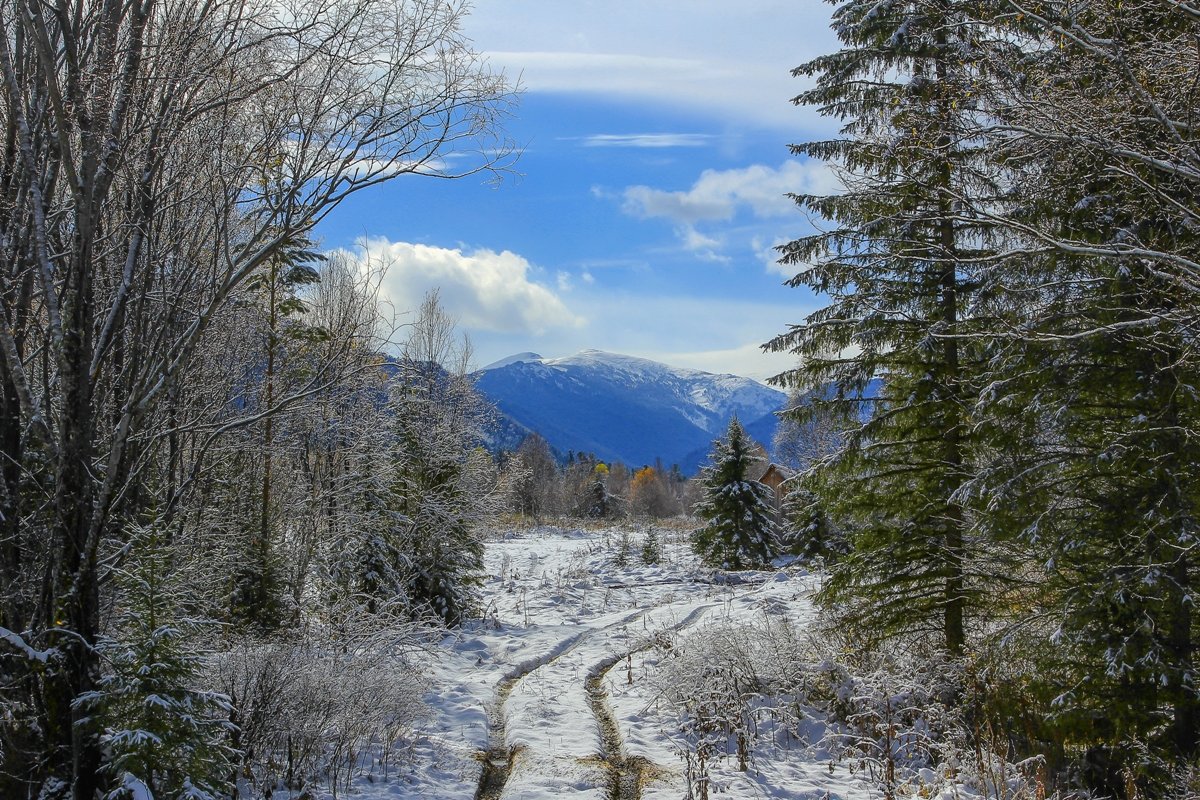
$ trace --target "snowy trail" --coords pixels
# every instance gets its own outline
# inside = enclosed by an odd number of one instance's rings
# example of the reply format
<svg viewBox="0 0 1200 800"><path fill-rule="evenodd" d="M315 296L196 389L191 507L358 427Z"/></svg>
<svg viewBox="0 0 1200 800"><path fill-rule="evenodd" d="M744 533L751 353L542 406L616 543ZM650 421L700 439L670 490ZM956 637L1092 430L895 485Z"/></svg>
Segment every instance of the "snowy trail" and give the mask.
<svg viewBox="0 0 1200 800"><path fill-rule="evenodd" d="M654 639L647 639L632 650L613 655L594 666L587 676L586 687L588 701L598 726L602 745L601 758L608 773L608 789L610 800L641 800L642 786L661 769L643 756L628 756L618 720L609 702L608 694L604 687L606 675L621 662L631 658L635 654L649 649L655 645ZM674 633L685 629L696 623L702 615L711 609L713 605L706 605L695 609L681 622L670 629Z"/></svg>
<svg viewBox="0 0 1200 800"><path fill-rule="evenodd" d="M682 532L667 532L665 562L651 566L617 553L623 536L612 531L534 529L490 542L484 559L490 577L483 587L487 618L447 637L439 646L428 701L434 712L410 748L409 771L389 785L363 786L363 794L373 800L405 798L500 800L546 800L565 797L588 800L675 800L687 792L687 778L681 758L677 711L662 701L660 682L664 666L692 636L727 625L761 625L766 618L786 617L802 628L811 617L811 580L797 572L714 575L700 568ZM748 773L736 773L736 764L713 764L714 776L732 796L856 800L869 798L842 769L831 772L828 757L792 746L793 752L772 751Z"/></svg>
<svg viewBox="0 0 1200 800"><path fill-rule="evenodd" d="M526 661L501 679L496 688L496 696L488 712L488 750L479 756L482 766L479 787L475 795L476 800L497 800L503 796L503 791L519 748L508 744L506 732L505 705L516 684L534 671L546 666L569 652L582 641L595 632L589 628L563 640L544 655ZM619 625L638 616L637 612L625 616Z"/></svg>
<svg viewBox="0 0 1200 800"><path fill-rule="evenodd" d="M506 724L508 750L517 752L503 798L560 796L612 798L612 774L621 757L621 738L615 720L606 717L594 698L602 675L609 667L633 652L651 646L653 635L681 630L696 621L716 604L702 599L689 598L684 601L669 602L637 613L631 617L593 629L573 646L518 681L509 698Z"/></svg>
<svg viewBox="0 0 1200 800"><path fill-rule="evenodd" d="M617 720L607 702L607 695L603 687L603 677L607 669L602 669L587 679L588 699L599 726L603 749L601 759L608 774L608 792L611 800L641 800L641 785L654 766L644 759L626 756ZM613 663L622 660L618 658Z"/></svg>

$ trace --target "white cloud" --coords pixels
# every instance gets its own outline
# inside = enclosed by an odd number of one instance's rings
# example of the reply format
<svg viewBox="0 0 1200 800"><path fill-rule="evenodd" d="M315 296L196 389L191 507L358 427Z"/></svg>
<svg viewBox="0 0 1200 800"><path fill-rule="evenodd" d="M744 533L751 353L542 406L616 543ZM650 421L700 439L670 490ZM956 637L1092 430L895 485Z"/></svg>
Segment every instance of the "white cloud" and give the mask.
<svg viewBox="0 0 1200 800"><path fill-rule="evenodd" d="M399 312L416 308L427 291L436 288L447 311L456 317L464 328L482 332L541 334L553 329L575 328L585 324L585 320L573 313L552 290L532 279L534 268L525 258L509 251L496 252L488 249L465 251L404 242L392 242L382 238L364 238L357 241L357 250L350 255L365 264L368 260L387 266L381 288L386 297Z"/></svg>
<svg viewBox="0 0 1200 800"><path fill-rule="evenodd" d="M798 222L802 219L790 194L831 194L840 191L840 183L832 169L823 162L792 160L775 167L758 164L736 169L703 171L688 189L668 190L641 185L628 186L619 196L622 212L641 219L660 219L672 222L680 247L704 260L729 264L728 246L747 247L770 271L790 276L789 272L775 263L777 256L764 242L773 235L763 230L766 226L778 230L778 220L791 216ZM595 196L613 198L614 194L594 191ZM729 225L740 215L744 216L734 225ZM776 238L772 245L788 240ZM747 223L745 216L752 218L753 222Z"/></svg>
<svg viewBox="0 0 1200 800"><path fill-rule="evenodd" d="M685 247L690 250L698 252L714 252L718 250L723 246L723 242L719 239L705 234L689 226L686 226L680 230L680 236Z"/></svg>
<svg viewBox="0 0 1200 800"><path fill-rule="evenodd" d="M665 218L688 224L693 224L700 221L727 220L733 216L735 205L726 198L706 197L702 193L690 192L664 191L641 185L625 188L623 195L622 210L629 215L644 218Z"/></svg>
<svg viewBox="0 0 1200 800"><path fill-rule="evenodd" d="M785 244L790 240L780 237L772 238L769 243L760 237L755 237L751 242L751 247L765 266L768 272L775 273L787 278L791 278L799 271L795 266L779 264L780 254L776 247Z"/></svg>
<svg viewBox="0 0 1200 800"><path fill-rule="evenodd" d="M672 103L753 125L767 125L793 132L817 120L812 109L797 109L787 102L804 88L805 82L791 77L790 70L818 54L835 50L837 42L829 27L829 9L822 4L786 2L782 0L742 0L737 3L697 2L693 0L606 0L602 2L564 2L560 0L477 0L465 22L468 35L493 63L520 77L528 91L591 93Z"/></svg>
<svg viewBox="0 0 1200 800"><path fill-rule="evenodd" d="M640 133L636 134L597 134L581 138L584 147L617 147L650 148L699 147L708 145L716 137L710 134L690 133Z"/></svg>
<svg viewBox="0 0 1200 800"><path fill-rule="evenodd" d="M759 164L732 170L705 170L689 189L681 191L664 190L640 185L628 187L624 190L622 208L628 214L643 218L665 218L682 225L731 220L740 210L748 210L759 218L784 216L794 212L795 204L786 193L831 193L837 190L837 181L829 167L822 162L793 160L774 168Z"/></svg>

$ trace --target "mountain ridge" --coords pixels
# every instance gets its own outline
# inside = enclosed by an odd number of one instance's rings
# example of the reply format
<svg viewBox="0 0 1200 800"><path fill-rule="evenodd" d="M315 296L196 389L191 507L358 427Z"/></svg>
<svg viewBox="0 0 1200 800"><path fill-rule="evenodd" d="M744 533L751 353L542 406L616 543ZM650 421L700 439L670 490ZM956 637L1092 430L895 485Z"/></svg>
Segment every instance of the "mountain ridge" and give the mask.
<svg viewBox="0 0 1200 800"><path fill-rule="evenodd" d="M774 413L785 406L786 395L749 378L672 366L643 358L594 350L585 350L570 356L547 358L527 352L500 359L475 373L477 389L520 428L539 432L557 452L589 452L606 461L620 461L635 467L661 459L665 464L678 464L685 473L697 470L715 439L723 434L730 418L735 414L769 444L775 425Z"/></svg>

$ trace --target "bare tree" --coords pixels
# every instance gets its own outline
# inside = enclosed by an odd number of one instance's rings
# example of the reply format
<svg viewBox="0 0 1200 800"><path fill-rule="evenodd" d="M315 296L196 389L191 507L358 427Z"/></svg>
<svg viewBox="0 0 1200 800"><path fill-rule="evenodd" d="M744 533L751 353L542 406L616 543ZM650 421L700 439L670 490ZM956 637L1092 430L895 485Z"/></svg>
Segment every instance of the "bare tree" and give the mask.
<svg viewBox="0 0 1200 800"><path fill-rule="evenodd" d="M521 466L520 477L514 488L514 499L518 512L537 520L547 514L558 512L561 507L561 483L560 470L548 443L538 433L531 433L522 441L515 454L515 461Z"/></svg>
<svg viewBox="0 0 1200 800"><path fill-rule="evenodd" d="M105 779L97 736L76 701L96 685L101 590L121 554L126 522L154 506L170 511L178 504L149 479L151 468L194 421L173 418L195 359L244 285L353 193L406 173L450 177L501 167L508 151L494 136L511 97L509 84L476 57L459 31L463 4L418 0L299 0L287 3L168 0L59 3L0 1L0 122L6 135L0 171L0 435L3 451L0 527L0 632L5 652L0 681L19 707L5 717L0 793L93 798ZM318 368L309 383L254 414L201 432L195 464L221 433L286 406L324 380ZM176 494L188 491L187 475L170 483Z"/></svg>
<svg viewBox="0 0 1200 800"><path fill-rule="evenodd" d="M834 410L820 407L825 399L821 390L805 392L793 390L789 392L786 410L782 415L774 437L773 448L778 460L789 467L803 471L810 469L823 460L836 454L842 442L842 430L848 425Z"/></svg>

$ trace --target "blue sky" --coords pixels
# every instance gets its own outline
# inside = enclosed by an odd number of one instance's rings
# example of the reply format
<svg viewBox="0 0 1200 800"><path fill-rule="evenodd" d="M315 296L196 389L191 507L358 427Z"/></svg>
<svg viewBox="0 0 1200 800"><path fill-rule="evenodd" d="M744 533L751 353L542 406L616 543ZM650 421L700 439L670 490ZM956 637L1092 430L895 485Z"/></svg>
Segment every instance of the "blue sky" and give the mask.
<svg viewBox="0 0 1200 800"><path fill-rule="evenodd" d="M787 274L774 264L772 245L811 231L811 226L783 193L833 189L834 182L825 167L789 156L786 144L828 134L831 124L787 102L804 88L789 69L834 46L826 4L815 2L673 0L582 2L578 0L477 0L464 29L493 66L520 80L523 92L506 132L524 150L512 173L495 186L476 176L450 182L411 175L353 197L317 231L326 247L358 248L390 263L382 289L397 310L415 309L426 290L439 287L443 303L472 338L479 366L521 350L561 357L587 347L638 355L677 365L764 378L792 365L789 357L761 355L757 346L819 304L806 290L782 287Z"/></svg>

